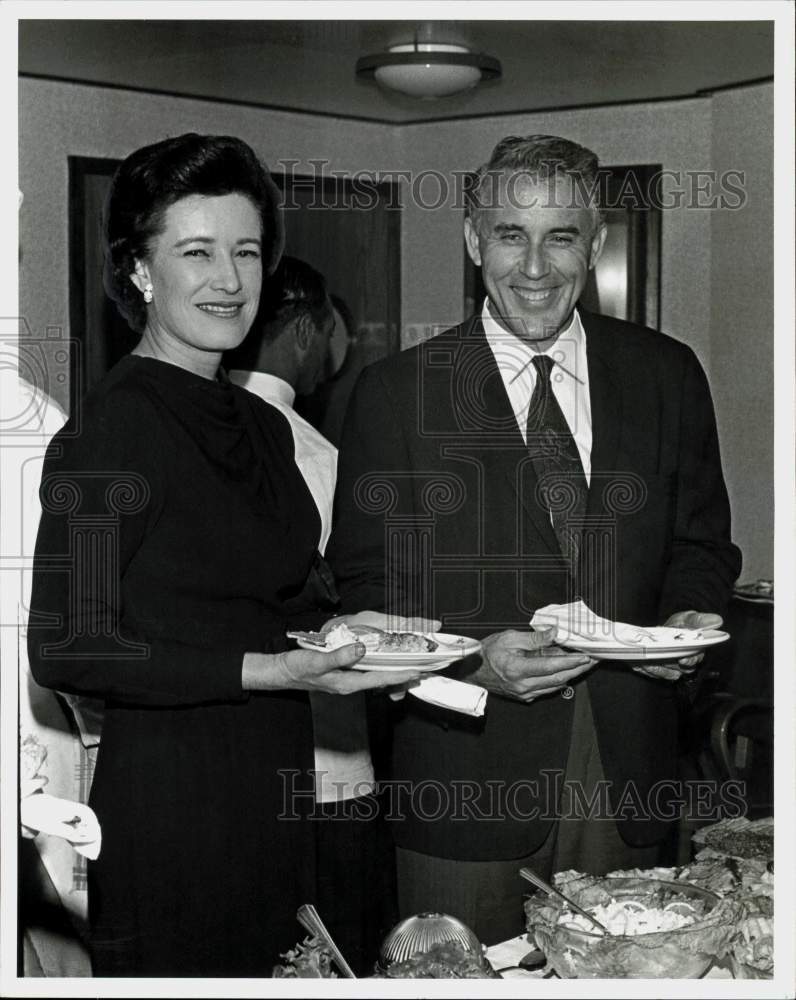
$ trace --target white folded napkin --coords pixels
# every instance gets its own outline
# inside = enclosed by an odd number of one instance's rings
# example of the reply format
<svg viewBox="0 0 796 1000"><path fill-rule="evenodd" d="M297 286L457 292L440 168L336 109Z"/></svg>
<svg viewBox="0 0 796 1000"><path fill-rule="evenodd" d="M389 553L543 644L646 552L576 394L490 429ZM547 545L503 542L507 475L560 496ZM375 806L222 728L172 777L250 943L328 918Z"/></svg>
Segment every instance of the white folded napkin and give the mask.
<svg viewBox="0 0 796 1000"><path fill-rule="evenodd" d="M555 625L557 629L557 641L564 644L569 640L583 639L597 643L646 646L658 643L662 645L674 645L679 642L686 643L702 638L703 632L697 629L674 628L665 626L641 627L626 623L609 620L596 615L582 600L565 604L552 604L537 610L530 621L531 627Z"/></svg>
<svg viewBox="0 0 796 1000"><path fill-rule="evenodd" d="M84 804L59 798L46 793L36 792L20 799L20 821L23 826L34 831L59 837L68 841L79 854L93 860L99 856L101 845L101 831L99 822L94 811Z"/></svg>
<svg viewBox="0 0 796 1000"><path fill-rule="evenodd" d="M477 717L483 716L485 710L488 693L485 688L437 675L422 678L408 689L409 693L419 699L435 706L449 709Z"/></svg>

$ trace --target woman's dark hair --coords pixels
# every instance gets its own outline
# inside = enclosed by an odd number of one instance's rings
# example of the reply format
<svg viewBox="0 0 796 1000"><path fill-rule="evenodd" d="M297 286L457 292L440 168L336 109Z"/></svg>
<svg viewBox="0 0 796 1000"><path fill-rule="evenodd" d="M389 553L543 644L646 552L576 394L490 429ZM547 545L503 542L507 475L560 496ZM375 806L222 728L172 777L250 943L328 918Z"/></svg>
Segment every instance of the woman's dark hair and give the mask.
<svg viewBox="0 0 796 1000"><path fill-rule="evenodd" d="M151 249L153 240L163 231L165 211L173 204L190 195L214 196L237 193L247 196L259 210L262 222L262 255L264 275L272 273L282 253L284 236L279 193L267 170L247 144L236 137L189 133L138 149L122 162L113 178L104 213L105 261L103 279L105 290L134 331L142 331L146 321L146 308L141 293L130 280L137 259L144 259Z"/></svg>

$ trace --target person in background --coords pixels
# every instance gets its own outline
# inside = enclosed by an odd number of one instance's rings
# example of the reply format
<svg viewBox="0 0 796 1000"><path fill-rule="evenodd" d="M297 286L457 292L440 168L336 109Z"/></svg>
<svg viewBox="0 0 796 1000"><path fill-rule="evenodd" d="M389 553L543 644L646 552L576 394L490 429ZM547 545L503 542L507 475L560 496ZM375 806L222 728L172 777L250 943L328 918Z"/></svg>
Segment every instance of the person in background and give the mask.
<svg viewBox="0 0 796 1000"><path fill-rule="evenodd" d="M278 409L288 420L293 436L296 462L310 490L321 520L321 530L317 545L319 552L323 554L331 529L331 511L336 475L337 450L310 424L295 412L295 397L310 395L324 381L329 347L335 325L335 318L323 275L296 257L284 256L274 275L264 286L259 310L250 332L239 347L225 354L224 362L230 381L248 390Z"/></svg>
<svg viewBox="0 0 796 1000"><path fill-rule="evenodd" d="M75 803L86 803L91 765L89 743L81 729L79 739L70 723L69 712L56 692L38 686L31 675L27 651L27 621L30 604L31 573L23 570L19 575L18 609L19 723L19 769L21 840L19 847L19 925L23 976L64 976L91 975L90 960L82 939L88 930L84 862L68 839L70 828L62 825L60 837L23 823L34 796L46 795L56 819L59 806L65 811L61 818L71 820ZM51 440L68 418L49 393L60 373L51 370L38 342L20 341L18 370L5 364L0 372L0 390L5 416L14 415L7 425L11 444L4 456L4 482L17 485L19 501L19 553L27 564L32 559L41 511L38 490L44 456ZM19 250L20 268L26 265L21 243ZM19 207L22 211L23 195L20 191Z"/></svg>
<svg viewBox="0 0 796 1000"><path fill-rule="evenodd" d="M335 326L330 344L330 350L327 360L325 385L330 383L341 371L351 351L357 346L358 338L354 317L347 303L338 295L331 292L329 297L331 302L335 319Z"/></svg>
<svg viewBox="0 0 796 1000"><path fill-rule="evenodd" d="M88 869L92 965L97 976L266 976L297 937L296 910L314 893L315 845L305 797L291 796L284 775L311 771L314 761L308 690L347 694L415 679L415 671L394 675L348 670L365 652L358 642L328 653L288 648L289 599L302 590L313 563L320 527L318 511L295 462L292 433L282 413L227 381L220 367L222 353L241 344L257 312L263 273L272 273L282 252L282 225L276 188L251 148L236 137L187 134L142 147L122 162L112 182L105 217L106 289L140 339L132 354L125 356L88 395L47 449L40 491L42 514L36 545L28 645L33 678L46 688L104 699L106 712L89 803L102 827L102 849Z"/></svg>
<svg viewBox="0 0 796 1000"><path fill-rule="evenodd" d="M310 695L314 728L318 851L318 911L353 969L362 976L370 973L381 941L397 918L392 844L374 795L374 772L369 749L366 695L340 696L314 691ZM336 611L339 605L333 580L322 559L331 528L338 450L294 410L295 397L310 394L325 376L329 346L335 327L335 314L322 274L295 257L284 256L272 278L264 284L260 307L251 330L241 345L223 357L230 381L261 398L287 416L293 435L295 460L319 511L320 523L316 569L297 603L302 607Z"/></svg>
<svg viewBox="0 0 796 1000"><path fill-rule="evenodd" d="M393 777L415 792L432 782L438 792L425 813L408 797L395 824L401 916L429 908L457 914L488 944L511 937L524 929L518 868L526 864L545 877L568 867L599 874L615 869L654 866L677 813L677 701L673 685L697 659L655 664L600 663L552 644L555 634L527 631L531 615L544 606L583 600L597 615L638 625L716 629L741 565L730 538L730 515L708 382L691 348L655 331L585 312L576 304L607 237L597 201L598 159L590 150L559 136L505 137L477 173L465 221L466 250L483 275L487 297L478 315L418 346L364 370L349 405L339 459L334 529L327 552L344 605L440 617L446 630L481 638L484 651L467 676L492 692L485 717L477 723L443 716L405 698L394 731ZM373 503L362 503L364 474Z"/></svg>
<svg viewBox="0 0 796 1000"><path fill-rule="evenodd" d="M358 335L354 317L346 302L337 295L330 294L335 322L327 362L326 376L312 394L298 401L301 413L335 446L339 445L345 413L350 396L361 370L368 362Z"/></svg>

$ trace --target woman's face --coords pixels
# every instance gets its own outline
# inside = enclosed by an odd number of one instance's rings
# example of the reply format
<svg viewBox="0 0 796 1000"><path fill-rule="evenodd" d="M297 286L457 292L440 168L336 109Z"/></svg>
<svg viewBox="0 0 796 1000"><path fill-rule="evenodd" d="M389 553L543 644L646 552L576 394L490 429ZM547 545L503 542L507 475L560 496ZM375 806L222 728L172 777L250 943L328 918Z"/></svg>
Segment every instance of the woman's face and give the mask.
<svg viewBox="0 0 796 1000"><path fill-rule="evenodd" d="M152 300L147 309L146 331L166 356L189 368L192 357L205 362L203 355L219 353L239 345L249 330L258 306L262 277L262 239L260 214L252 202L243 194L231 193L217 196L190 195L171 205L165 213L164 229L156 239L146 259L138 262L132 279L142 293L147 284L152 284Z"/></svg>

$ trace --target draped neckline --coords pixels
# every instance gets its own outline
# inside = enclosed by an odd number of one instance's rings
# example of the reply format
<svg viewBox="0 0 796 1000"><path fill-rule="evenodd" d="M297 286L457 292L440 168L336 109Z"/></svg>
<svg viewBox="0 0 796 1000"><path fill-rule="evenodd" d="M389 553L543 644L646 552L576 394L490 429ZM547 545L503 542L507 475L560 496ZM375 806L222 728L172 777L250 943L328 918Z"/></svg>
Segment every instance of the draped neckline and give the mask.
<svg viewBox="0 0 796 1000"><path fill-rule="evenodd" d="M137 369L157 384L162 402L185 428L210 464L225 478L240 487L256 512L289 520L289 509L281 510L284 503L283 491L278 489L272 465L289 462L291 457L285 453L284 434L280 434L283 416L271 408L261 406L273 419L262 419L262 411L257 416L247 393L232 384L222 368L215 379L209 379L172 363L144 355L127 355L120 363Z"/></svg>

